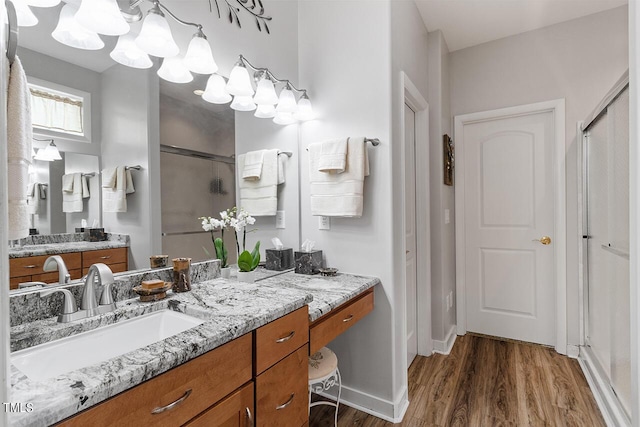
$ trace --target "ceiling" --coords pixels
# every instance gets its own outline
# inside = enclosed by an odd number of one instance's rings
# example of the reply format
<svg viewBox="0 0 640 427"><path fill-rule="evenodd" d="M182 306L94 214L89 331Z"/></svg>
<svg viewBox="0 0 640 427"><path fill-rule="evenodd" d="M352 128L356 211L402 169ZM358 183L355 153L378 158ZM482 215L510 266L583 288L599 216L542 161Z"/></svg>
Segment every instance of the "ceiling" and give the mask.
<svg viewBox="0 0 640 427"><path fill-rule="evenodd" d="M529 31L603 11L627 4L628 0L414 0L429 31L441 30L447 43L449 50L453 51Z"/></svg>

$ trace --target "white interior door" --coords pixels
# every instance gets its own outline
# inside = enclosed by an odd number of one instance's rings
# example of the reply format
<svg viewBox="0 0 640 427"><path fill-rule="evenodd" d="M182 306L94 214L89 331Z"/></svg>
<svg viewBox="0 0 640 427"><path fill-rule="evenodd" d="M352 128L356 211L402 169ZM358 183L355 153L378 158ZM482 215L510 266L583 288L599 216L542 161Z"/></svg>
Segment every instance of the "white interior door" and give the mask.
<svg viewBox="0 0 640 427"><path fill-rule="evenodd" d="M416 162L415 155L415 112L405 103L404 110L405 121L404 125L405 133L405 209L406 217L405 222L406 244L406 305L407 341L407 366L409 366L417 354L417 274L416 253L417 249L416 230L416 175L415 166Z"/></svg>
<svg viewBox="0 0 640 427"><path fill-rule="evenodd" d="M462 163L456 166L464 168L464 198L466 314L467 331L550 345L555 345L555 319L556 315L554 249L554 159L555 145L554 113L549 111L497 118L465 124L462 133L465 155ZM550 244L544 244L537 240L546 236L550 237Z"/></svg>

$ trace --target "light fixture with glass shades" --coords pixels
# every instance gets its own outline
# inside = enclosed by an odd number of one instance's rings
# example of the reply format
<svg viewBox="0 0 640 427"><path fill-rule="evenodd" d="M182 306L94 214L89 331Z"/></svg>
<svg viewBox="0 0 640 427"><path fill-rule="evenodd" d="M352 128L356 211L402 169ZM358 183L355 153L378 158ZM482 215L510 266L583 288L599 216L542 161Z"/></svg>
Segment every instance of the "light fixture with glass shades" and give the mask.
<svg viewBox="0 0 640 427"><path fill-rule="evenodd" d="M219 104L226 104L232 100L232 96L227 92L225 87L226 83L223 77L217 74L212 74L209 78L207 82L205 90L201 93L202 99L210 103Z"/></svg>
<svg viewBox="0 0 640 427"><path fill-rule="evenodd" d="M51 34L54 39L59 42L68 46L80 49L91 50L98 50L103 48L105 44L97 33L89 30L83 26L79 24L75 18L78 8L75 4L68 3L63 6L59 16L58 24Z"/></svg>
<svg viewBox="0 0 640 427"><path fill-rule="evenodd" d="M125 19L121 13L116 0L82 0L79 8L75 16L75 20L81 25L87 29L103 35L116 36L122 35L128 33L130 29L129 23Z"/></svg>
<svg viewBox="0 0 640 427"><path fill-rule="evenodd" d="M183 59L179 56L170 57L164 58L161 66L157 72L158 76L168 81L175 83L187 83L192 81L193 77L189 70L186 67L183 61Z"/></svg>
<svg viewBox="0 0 640 427"><path fill-rule="evenodd" d="M39 21L38 20L31 10L28 4L23 0L11 0L12 4L14 5L17 19L17 23L19 27L29 27L37 25Z"/></svg>
<svg viewBox="0 0 640 427"><path fill-rule="evenodd" d="M258 68L252 65L242 54L239 59L232 70L228 81L225 87L227 93L234 96L231 108L237 111L255 111L254 116L260 118L272 118L276 124L287 125L312 119L313 113L311 102L305 89L298 89L290 81L276 78L268 68ZM275 88L275 84L285 84L278 96ZM253 81L257 83L255 92L250 74L248 68L253 71ZM296 100L296 93L300 94L300 99ZM207 100L204 94L203 99Z"/></svg>
<svg viewBox="0 0 640 427"><path fill-rule="evenodd" d="M114 50L110 53L110 57L115 61L123 65L134 68L145 69L152 67L153 63L148 54L138 47L138 46L135 42L135 37L130 33L120 36Z"/></svg>
<svg viewBox="0 0 640 427"><path fill-rule="evenodd" d="M55 144L53 139L43 140L33 138L39 141L48 141L51 143L45 147L38 150L33 158L34 160L47 161L49 162L57 160L63 160Z"/></svg>

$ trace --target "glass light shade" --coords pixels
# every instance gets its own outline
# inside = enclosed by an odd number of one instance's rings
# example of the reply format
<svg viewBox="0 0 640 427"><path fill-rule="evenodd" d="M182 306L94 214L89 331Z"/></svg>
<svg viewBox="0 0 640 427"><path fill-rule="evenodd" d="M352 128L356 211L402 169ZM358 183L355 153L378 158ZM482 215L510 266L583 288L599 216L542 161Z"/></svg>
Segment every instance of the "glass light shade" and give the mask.
<svg viewBox="0 0 640 427"><path fill-rule="evenodd" d="M256 110L254 114L255 117L260 118L271 118L275 117L276 113L274 105L258 105Z"/></svg>
<svg viewBox="0 0 640 427"><path fill-rule="evenodd" d="M232 70L228 81L226 87L228 93L235 96L253 96L254 92L248 71L244 65L236 64Z"/></svg>
<svg viewBox="0 0 640 427"><path fill-rule="evenodd" d="M122 35L128 33L130 29L129 25L121 14L116 0L82 0L78 11L75 16L76 21L81 25L91 31L101 34L115 36Z"/></svg>
<svg viewBox="0 0 640 427"><path fill-rule="evenodd" d="M19 27L29 27L34 26L38 24L38 20L24 0L11 0L15 7L17 19L17 23Z"/></svg>
<svg viewBox="0 0 640 427"><path fill-rule="evenodd" d="M146 53L158 57L171 57L176 56L179 52L179 48L174 40L168 23L163 15L158 11L151 9L143 22L142 28L139 35L135 39L137 45Z"/></svg>
<svg viewBox="0 0 640 427"><path fill-rule="evenodd" d="M297 107L298 105L298 111L294 114L294 118L301 121L311 120L313 117L313 112L312 105L308 97L304 96L298 101Z"/></svg>
<svg viewBox="0 0 640 427"><path fill-rule="evenodd" d="M230 102L232 98L227 92L225 88L226 83L223 77L216 74L212 74L209 78L204 92L202 95L202 97L205 101L216 104L224 104Z"/></svg>
<svg viewBox="0 0 640 427"><path fill-rule="evenodd" d="M291 90L286 87L281 91L280 95L276 110L279 113L295 113L297 110L297 105L296 101L295 96Z"/></svg>
<svg viewBox="0 0 640 427"><path fill-rule="evenodd" d="M46 161L50 161L61 160L62 158L57 148L52 141L46 148L39 149L34 158L36 160Z"/></svg>
<svg viewBox="0 0 640 427"><path fill-rule="evenodd" d="M267 78L262 78L259 82L257 86L256 93L254 97L254 102L259 105L274 105L278 103L278 97L275 90L273 82Z"/></svg>
<svg viewBox="0 0 640 427"><path fill-rule="evenodd" d="M219 69L213 57L210 45L202 33L196 33L190 42L184 59L185 66L192 72L200 74L213 74Z"/></svg>
<svg viewBox="0 0 640 427"><path fill-rule="evenodd" d="M173 57L164 58L164 59L160 68L157 72L158 75L165 80L175 83L187 83L193 81L193 76L185 66L182 60L178 55Z"/></svg>
<svg viewBox="0 0 640 427"><path fill-rule="evenodd" d="M110 57L115 61L123 65L134 68L143 69L150 68L153 64L151 60L147 54L139 48L135 42L135 38L130 34L126 34L119 37L118 41L114 49L110 54Z"/></svg>
<svg viewBox="0 0 640 427"><path fill-rule="evenodd" d="M292 113L289 113L277 112L274 118L273 117L273 122L280 125L288 125L296 123L296 119L294 118Z"/></svg>
<svg viewBox="0 0 640 427"><path fill-rule="evenodd" d="M29 6L40 7L52 7L58 5L60 2L60 0L26 0L26 2Z"/></svg>
<svg viewBox="0 0 640 427"><path fill-rule="evenodd" d="M65 45L75 48L89 50L98 50L104 48L104 43L97 33L93 32L78 24L74 17L79 8L75 5L68 2L61 10L57 26L52 33L52 37L59 42Z"/></svg>
<svg viewBox="0 0 640 427"><path fill-rule="evenodd" d="M253 101L252 96L234 96L233 101L230 106L233 109L237 111L252 111L256 109L256 105Z"/></svg>

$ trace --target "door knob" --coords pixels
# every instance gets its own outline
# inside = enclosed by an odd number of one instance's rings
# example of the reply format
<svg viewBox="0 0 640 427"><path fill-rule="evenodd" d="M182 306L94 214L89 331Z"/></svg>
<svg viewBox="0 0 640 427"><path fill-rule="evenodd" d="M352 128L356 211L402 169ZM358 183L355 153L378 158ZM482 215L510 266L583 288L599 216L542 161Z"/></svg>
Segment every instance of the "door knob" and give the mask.
<svg viewBox="0 0 640 427"><path fill-rule="evenodd" d="M544 236L539 239L534 239L531 241L535 241L539 242L544 245L549 245L551 242L551 238L548 236Z"/></svg>

